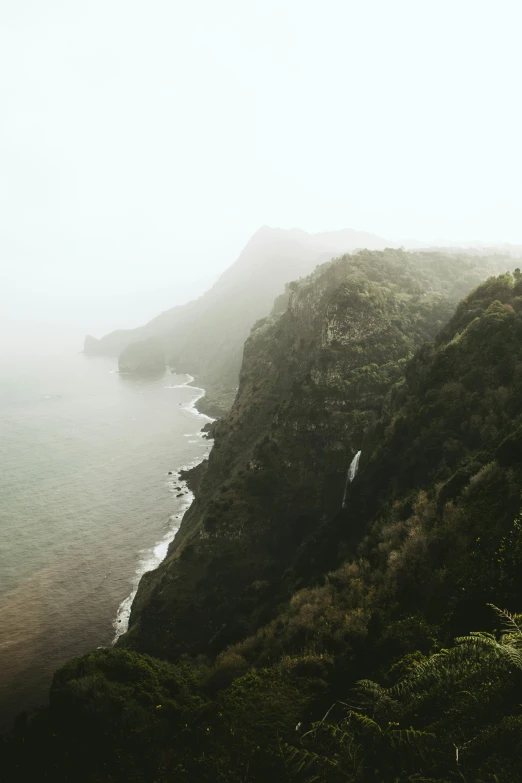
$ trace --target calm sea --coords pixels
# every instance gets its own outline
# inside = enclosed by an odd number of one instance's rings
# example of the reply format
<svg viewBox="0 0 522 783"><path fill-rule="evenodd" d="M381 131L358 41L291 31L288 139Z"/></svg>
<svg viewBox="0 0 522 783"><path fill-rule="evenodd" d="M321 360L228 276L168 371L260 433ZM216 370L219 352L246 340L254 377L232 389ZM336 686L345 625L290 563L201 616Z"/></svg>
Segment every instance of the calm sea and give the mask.
<svg viewBox="0 0 522 783"><path fill-rule="evenodd" d="M160 377L139 380L118 374L115 360L85 356L72 348L29 355L0 357L0 724L3 730L20 710L45 702L52 674L65 660L111 642L125 628L133 592L141 574L162 560L192 496L174 474L182 467L197 463L208 454L210 445L199 433L206 420L191 407L202 391L190 386L191 378L167 372Z"/></svg>

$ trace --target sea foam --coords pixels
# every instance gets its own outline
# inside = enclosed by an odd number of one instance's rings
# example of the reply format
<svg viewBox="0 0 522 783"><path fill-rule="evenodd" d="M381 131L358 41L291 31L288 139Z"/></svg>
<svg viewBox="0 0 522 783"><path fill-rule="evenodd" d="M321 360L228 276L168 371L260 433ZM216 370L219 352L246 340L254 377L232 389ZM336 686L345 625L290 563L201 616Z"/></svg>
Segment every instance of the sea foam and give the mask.
<svg viewBox="0 0 522 783"><path fill-rule="evenodd" d="M171 493L181 494L178 487L182 487L183 497L177 512L169 517L169 529L162 539L149 549L141 550L139 562L132 583L132 589L129 595L119 605L113 624L115 633L112 644L116 642L118 638L128 630L131 608L138 589L139 583L144 574L158 567L167 555L169 545L174 539L179 529L184 514L194 499L194 495L189 489L187 483L181 479L181 472L195 467L208 456L211 449L210 444L207 454L180 468L173 473L167 484ZM162 387L168 389L190 388L198 392L190 402L181 407L198 418L211 422L215 420L211 417L198 411L194 406L205 394L205 390L191 385L194 378L188 374L185 383ZM186 437L202 436L202 432L188 434ZM198 442L194 440L188 443Z"/></svg>

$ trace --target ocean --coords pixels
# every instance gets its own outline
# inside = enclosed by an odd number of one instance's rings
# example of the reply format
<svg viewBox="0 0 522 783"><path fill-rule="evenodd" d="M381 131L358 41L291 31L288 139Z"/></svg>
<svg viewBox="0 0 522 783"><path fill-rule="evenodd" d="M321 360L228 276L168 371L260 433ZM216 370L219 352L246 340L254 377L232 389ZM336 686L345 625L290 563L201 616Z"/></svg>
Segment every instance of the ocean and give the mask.
<svg viewBox="0 0 522 783"><path fill-rule="evenodd" d="M131 602L141 575L161 562L193 496L176 475L181 468L196 464L208 455L211 445L199 432L208 419L192 407L203 391L192 385L192 378L167 371L155 378L133 378L118 373L115 359L82 355L76 346L28 354L0 356L0 730L5 730L17 713L45 702L54 670L69 659L110 643L126 628Z"/></svg>

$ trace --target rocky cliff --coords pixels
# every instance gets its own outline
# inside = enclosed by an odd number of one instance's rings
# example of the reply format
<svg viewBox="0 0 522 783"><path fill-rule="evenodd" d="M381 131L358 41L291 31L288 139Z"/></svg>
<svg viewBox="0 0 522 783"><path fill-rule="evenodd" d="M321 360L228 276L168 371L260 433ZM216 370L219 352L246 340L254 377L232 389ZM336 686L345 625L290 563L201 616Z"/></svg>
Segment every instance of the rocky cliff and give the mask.
<svg viewBox="0 0 522 783"><path fill-rule="evenodd" d="M144 326L131 330L118 330L98 340L91 336L86 337L84 347L85 353L118 355L131 343L151 338L159 340L168 362L180 372L187 372L197 377L198 381L207 391L207 397L199 404L211 415L218 415L231 406L237 388L243 345L255 321L269 314L275 298L284 290L285 284L311 272L316 265L338 254L362 247L384 248L386 240L368 233L348 230L311 235L301 230L281 230L265 226L255 233L232 266L224 272L211 289L197 300L164 312Z"/></svg>
<svg viewBox="0 0 522 783"><path fill-rule="evenodd" d="M407 361L421 344L433 338L450 317L456 299L486 273L506 263L496 258L470 260L462 257L388 250L383 252L364 252L322 265L310 277L291 285L286 305L280 302L272 316L257 322L245 347L238 395L230 414L216 428L216 442L196 500L187 515L163 565L143 578L133 609L129 631L119 644L171 659L182 653L216 653L269 620L276 606L301 584L331 564L330 555L313 567L314 555L302 562L301 548L318 527L340 512L349 464L366 439L368 430L386 411L388 390L402 377Z"/></svg>

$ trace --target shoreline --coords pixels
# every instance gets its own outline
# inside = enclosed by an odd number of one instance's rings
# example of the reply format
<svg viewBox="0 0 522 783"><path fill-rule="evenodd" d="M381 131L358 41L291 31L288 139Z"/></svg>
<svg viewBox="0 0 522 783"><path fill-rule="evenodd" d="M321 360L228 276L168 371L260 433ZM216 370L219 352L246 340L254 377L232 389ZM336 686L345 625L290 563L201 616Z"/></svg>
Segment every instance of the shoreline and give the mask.
<svg viewBox="0 0 522 783"><path fill-rule="evenodd" d="M181 466L168 477L168 492L179 494L180 490L175 488L182 486L184 493L182 505L178 512L169 517L170 524L167 532L162 539L146 550L140 550L140 559L133 578L131 592L119 605L112 623L114 634L111 644L112 647L117 641L128 629L132 604L137 593L140 581L144 574L157 568L168 554L168 550L178 531L184 515L194 500L194 494L190 488L186 479L181 479L181 474L196 467L209 457L211 446L209 452L200 458L195 459L191 463ZM191 388L198 392L197 396L188 403L182 406L184 410L190 412L198 419L212 423L215 419L199 410L196 406L199 400L203 399L207 391L201 387L191 385L195 378L189 374L185 372L187 379L184 383L170 385L163 388ZM204 433L200 430L194 436L203 438Z"/></svg>

